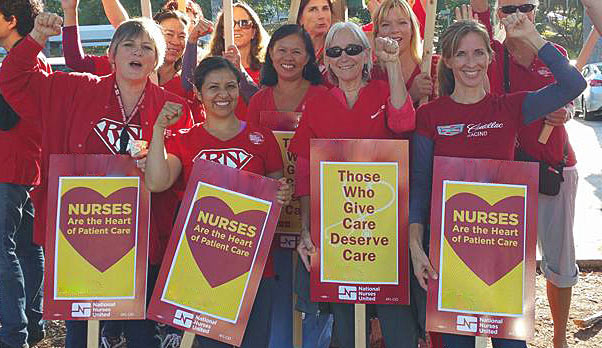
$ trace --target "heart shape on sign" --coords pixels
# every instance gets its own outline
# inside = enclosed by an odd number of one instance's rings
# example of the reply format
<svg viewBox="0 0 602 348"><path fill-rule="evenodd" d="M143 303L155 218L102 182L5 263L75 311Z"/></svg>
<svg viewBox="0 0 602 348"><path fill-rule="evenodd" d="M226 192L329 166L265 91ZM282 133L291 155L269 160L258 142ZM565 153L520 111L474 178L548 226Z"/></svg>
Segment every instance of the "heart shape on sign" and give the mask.
<svg viewBox="0 0 602 348"><path fill-rule="evenodd" d="M105 197L96 191L86 187L78 187L70 190L62 196L61 203L59 227L63 235L74 249L88 262L100 272L104 272L120 260L134 247L135 241L137 210L137 199L138 189L134 187L128 187L120 189ZM94 223L91 219L100 220L99 224ZM128 210L126 203L130 205ZM73 233L68 233L69 229ZM124 232L129 230L129 234Z"/></svg>
<svg viewBox="0 0 602 348"><path fill-rule="evenodd" d="M445 224L444 228L445 238L462 261L482 280L488 285L492 285L512 270L523 260L524 242L524 197L516 196L507 197L492 206L480 197L470 193L459 193L447 200L445 207ZM463 226L468 226L470 232L453 232L454 225ZM454 223L454 210L465 213L464 222L460 218ZM488 233L473 233L473 227L487 228ZM519 215L516 219L511 219L505 215L498 215L494 213L506 213ZM474 220L476 212L481 212L481 220ZM493 233L494 229L502 230L502 233ZM459 236L459 240L454 241L454 236ZM489 214L483 219L482 213Z"/></svg>
<svg viewBox="0 0 602 348"><path fill-rule="evenodd" d="M185 233L194 258L200 270L212 288L219 286L236 278L250 270L256 250L260 241L261 232L268 213L256 210L249 210L241 212L235 215L230 207L223 200L211 196L202 198L195 203ZM254 237L249 237L237 232L241 224L257 227ZM211 231L207 234L194 230L197 225L196 220L202 210L205 220L199 218L198 227L204 229ZM224 239L214 236L213 230L225 235ZM224 219L228 220L227 227L225 225ZM227 228L235 229L234 233ZM221 220L223 225L219 228ZM248 255L242 255L245 251ZM246 229L242 228L244 234Z"/></svg>

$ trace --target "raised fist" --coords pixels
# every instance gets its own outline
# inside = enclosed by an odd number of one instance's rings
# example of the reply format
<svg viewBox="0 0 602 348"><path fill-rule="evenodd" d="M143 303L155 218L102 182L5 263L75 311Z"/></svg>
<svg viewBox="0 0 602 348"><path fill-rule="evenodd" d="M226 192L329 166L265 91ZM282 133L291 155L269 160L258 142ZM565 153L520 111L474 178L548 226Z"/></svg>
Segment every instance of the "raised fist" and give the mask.
<svg viewBox="0 0 602 348"><path fill-rule="evenodd" d="M399 47L397 41L384 37L377 37L375 40L375 54L378 59L384 63L397 61L399 59L398 54L399 56Z"/></svg>
<svg viewBox="0 0 602 348"><path fill-rule="evenodd" d="M201 37L212 32L213 32L213 23L205 18L201 17L196 25L193 27L191 29L189 37L189 42L197 43L195 42Z"/></svg>
<svg viewBox="0 0 602 348"><path fill-rule="evenodd" d="M45 40L49 37L61 34L63 19L59 16L53 13L44 12L38 15L35 20L34 27L32 32L36 33Z"/></svg>
<svg viewBox="0 0 602 348"><path fill-rule="evenodd" d="M506 33L508 38L525 38L530 35L537 34L536 28L532 22L528 18L525 14L518 12L501 19L506 31Z"/></svg>
<svg viewBox="0 0 602 348"><path fill-rule="evenodd" d="M173 125L178 121L182 114L183 105L169 101L164 104L162 109L157 117L155 122L155 126L165 129Z"/></svg>

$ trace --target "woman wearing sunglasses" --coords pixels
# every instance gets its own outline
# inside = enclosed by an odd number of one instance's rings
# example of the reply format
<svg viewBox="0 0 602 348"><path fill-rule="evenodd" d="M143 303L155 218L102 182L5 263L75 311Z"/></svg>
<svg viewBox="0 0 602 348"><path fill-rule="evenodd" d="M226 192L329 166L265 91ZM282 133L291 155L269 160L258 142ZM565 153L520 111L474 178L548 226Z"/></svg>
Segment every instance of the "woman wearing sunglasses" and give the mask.
<svg viewBox="0 0 602 348"><path fill-rule="evenodd" d="M383 0L374 12L373 21L374 25L373 30L375 37L388 37L398 42L399 48L400 60L404 62L402 67L402 71L406 85L414 103L425 97L435 98L434 82L436 79L436 67L439 56L434 56L432 61L430 73L421 73L422 51L422 41L420 38L420 26L417 18L409 4L404 0ZM377 79L387 79L386 72L377 64L372 73L372 78Z"/></svg>
<svg viewBox="0 0 602 348"><path fill-rule="evenodd" d="M435 280L437 276L424 249L429 237L424 232L430 213L430 199L433 156L440 156L508 160L514 159L515 140L517 133L527 125L541 118L565 104L580 94L586 86L582 76L554 46L543 39L525 14L515 13L503 19L508 38L525 45L547 65L557 82L535 92L524 92L496 95L486 92L484 84L488 68L493 58L488 33L484 26L473 20L460 20L450 26L440 39L442 51L438 74L441 97L421 107L417 113L417 125L412 144L413 149L410 180L410 249L414 273L421 286L426 290L428 279ZM452 348L474 347L474 336L443 335L444 346ZM527 348L524 341L493 339L493 348ZM484 132L471 131L470 124L495 125ZM444 129L454 125L466 125L458 134L450 135Z"/></svg>
<svg viewBox="0 0 602 348"><path fill-rule="evenodd" d="M541 270L546 279L547 294L554 325L553 348L567 348L566 330L571 300L571 290L578 280L578 268L576 264L573 231L575 202L578 178L576 167L576 156L571 146L564 124L571 117L565 106L549 114L545 119L539 120L520 130L518 136L519 148L516 158L542 161L558 168L565 180L560 184L560 192L554 196L539 193L538 202L538 246L542 256ZM493 39L492 44L495 55L489 71L491 91L498 94L522 91L533 91L555 82L554 77L544 63L519 39L508 37L502 42ZM534 22L537 2L533 0L500 0L495 12L498 18L503 19L516 12L522 13L529 21ZM487 0L472 0L472 5L480 21L490 26L489 6ZM546 123L555 126L547 142L543 144L538 141L539 134ZM553 45L566 56L566 52L560 45Z"/></svg>
<svg viewBox="0 0 602 348"><path fill-rule="evenodd" d="M415 121L415 111L403 80L397 42L387 38L375 38L375 55L383 62L388 75L388 82L379 80L370 80L370 72L372 68L372 55L369 41L364 32L355 23L347 22L334 24L326 36L325 45L325 62L330 80L334 87L327 92L311 99L306 102L300 124L291 143L290 150L297 154L295 178L296 194L301 200L302 227L300 243L297 250L305 266L309 270L309 255L315 253L315 248L310 235L309 198L309 173L310 139L314 138L331 139L389 139L414 129ZM410 313L409 306L376 305L387 347L416 347L416 324ZM354 305L333 303L331 307L334 315L336 335L342 348L354 348Z"/></svg>

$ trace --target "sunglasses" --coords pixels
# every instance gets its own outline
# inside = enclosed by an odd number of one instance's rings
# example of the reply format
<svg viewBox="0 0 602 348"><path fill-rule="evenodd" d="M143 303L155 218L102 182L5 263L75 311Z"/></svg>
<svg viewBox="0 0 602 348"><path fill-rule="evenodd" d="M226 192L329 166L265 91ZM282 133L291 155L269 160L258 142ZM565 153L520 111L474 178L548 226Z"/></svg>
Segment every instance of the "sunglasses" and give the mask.
<svg viewBox="0 0 602 348"><path fill-rule="evenodd" d="M233 20L233 27L237 25L242 29L248 29L253 27L253 23L252 20L248 19L243 19L239 20Z"/></svg>
<svg viewBox="0 0 602 348"><path fill-rule="evenodd" d="M500 7L500 10L505 14L511 14L516 13L517 9L518 10L522 13L528 13L532 11L533 11L536 6L533 4L524 4L519 6L513 5L509 5Z"/></svg>
<svg viewBox="0 0 602 348"><path fill-rule="evenodd" d="M349 44L347 47L343 48L335 46L327 49L325 51L326 56L327 56L331 58L336 58L341 56L343 51L349 56L356 56L363 52L364 48L363 46L355 44Z"/></svg>

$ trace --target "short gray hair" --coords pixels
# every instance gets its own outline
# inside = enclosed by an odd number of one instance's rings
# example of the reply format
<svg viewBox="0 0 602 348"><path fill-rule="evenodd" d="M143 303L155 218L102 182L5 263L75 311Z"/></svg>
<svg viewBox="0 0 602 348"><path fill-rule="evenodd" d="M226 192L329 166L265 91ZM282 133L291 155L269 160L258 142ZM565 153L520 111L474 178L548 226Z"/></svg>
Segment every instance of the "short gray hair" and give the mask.
<svg viewBox="0 0 602 348"><path fill-rule="evenodd" d="M335 35L342 30L349 30L365 49L371 49L370 42L363 30L356 24L352 22L339 22L332 25L325 39L324 50L330 48ZM373 63L370 55L367 59L367 63L362 67L362 79L366 81L370 80ZM329 67L328 69L328 78L333 84L338 85L338 79Z"/></svg>
<svg viewBox="0 0 602 348"><path fill-rule="evenodd" d="M116 54L118 46L124 41L139 37L140 35L147 34L154 46L155 52L155 70L163 64L166 50L166 42L160 26L151 19L142 17L128 20L122 23L117 29L114 34L109 47L109 55L113 56Z"/></svg>

